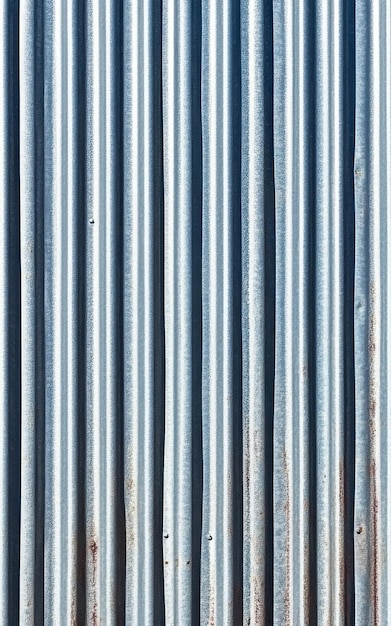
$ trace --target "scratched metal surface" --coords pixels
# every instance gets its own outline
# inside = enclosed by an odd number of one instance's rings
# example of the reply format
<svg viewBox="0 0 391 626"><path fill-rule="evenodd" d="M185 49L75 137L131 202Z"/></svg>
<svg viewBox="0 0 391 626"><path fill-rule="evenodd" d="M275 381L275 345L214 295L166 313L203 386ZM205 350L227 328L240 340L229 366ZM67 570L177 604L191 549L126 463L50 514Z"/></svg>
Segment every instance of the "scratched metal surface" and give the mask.
<svg viewBox="0 0 391 626"><path fill-rule="evenodd" d="M390 469L391 309L391 2L384 0L2 0L0 8L0 624L200 624L391 625L391 473Z"/></svg>

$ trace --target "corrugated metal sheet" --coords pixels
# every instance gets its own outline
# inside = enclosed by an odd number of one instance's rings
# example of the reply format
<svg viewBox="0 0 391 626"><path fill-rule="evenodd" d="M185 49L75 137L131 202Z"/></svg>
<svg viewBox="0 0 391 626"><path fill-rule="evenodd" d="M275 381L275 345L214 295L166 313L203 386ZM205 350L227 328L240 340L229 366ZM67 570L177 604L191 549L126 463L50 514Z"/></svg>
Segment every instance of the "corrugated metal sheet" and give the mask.
<svg viewBox="0 0 391 626"><path fill-rule="evenodd" d="M391 625L390 361L391 339L391 1L377 0L3 0L0 9L0 416L0 624L308 624Z"/></svg>

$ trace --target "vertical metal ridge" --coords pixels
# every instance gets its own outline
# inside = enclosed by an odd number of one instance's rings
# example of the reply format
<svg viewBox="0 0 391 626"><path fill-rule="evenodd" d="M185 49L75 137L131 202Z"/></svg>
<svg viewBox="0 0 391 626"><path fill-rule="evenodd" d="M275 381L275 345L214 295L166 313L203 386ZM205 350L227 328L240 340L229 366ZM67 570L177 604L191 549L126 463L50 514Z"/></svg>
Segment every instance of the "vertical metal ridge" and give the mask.
<svg viewBox="0 0 391 626"><path fill-rule="evenodd" d="M118 279L119 265L122 261L121 248L118 244L119 225L121 217L121 197L119 190L123 183L118 155L121 149L119 135L122 131L117 121L118 115L117 105L120 93L118 76L122 77L119 67L117 49L121 46L117 26L119 3L106 2L102 19L105 23L104 44L106 50L105 63L104 94L107 104L105 115L105 133L104 174L106 186L104 200L105 211L107 218L105 226L105 291L103 297L105 305L105 326L104 330L106 359L104 375L105 395L105 445L104 456L105 490L101 511L105 533L103 549L104 560L103 565L105 576L103 582L105 590L105 609L102 613L102 621L106 624L118 624L118 617L123 618L122 613L118 606L121 596L117 584L117 577L121 529L117 522L116 509L118 505L117 494L117 484L121 477L116 460L117 448L117 432L120 432L119 423L123 420L122 407L118 406L117 398L119 387L116 380L124 376L118 358L120 334L118 327L117 302L120 301L121 292Z"/></svg>
<svg viewBox="0 0 391 626"><path fill-rule="evenodd" d="M77 312L76 275L76 180L74 168L76 124L73 102L75 96L73 6L61 2L45 9L45 73L49 80L45 100L45 139L47 143L45 154L46 171L45 218L45 230L47 241L45 264L45 310L47 339L45 343L46 379L46 409L48 417L45 426L46 447L45 464L46 497L45 502L45 582L47 593L45 600L45 620L59 623L63 619L70 623L76 619L77 490L76 424L77 406L76 352L77 344L76 328Z"/></svg>
<svg viewBox="0 0 391 626"><path fill-rule="evenodd" d="M77 165L78 150L77 139L76 87L77 65L76 51L77 33L75 26L76 6L74 2L67 2L64 18L66 25L66 55L64 60L67 68L65 77L67 118L65 143L67 147L66 164L68 191L65 211L68 217L64 237L67 241L67 256L64 271L66 298L66 328L64 332L67 338L66 360L64 364L67 380L67 394L65 431L66 445L65 457L66 471L62 484L66 494L63 514L66 521L66 531L63 550L66 555L65 600L62 613L69 622L76 622L78 605L77 596L77 552L80 547L77 529L77 520L79 501L77 458L78 447L77 422L78 409L77 396L77 370L78 356L77 323L78 319L77 276Z"/></svg>
<svg viewBox="0 0 391 626"><path fill-rule="evenodd" d="M288 3L285 7L282 3L273 7L274 43L281 46L275 69L274 109L275 113L274 125L275 131L275 191L276 213L276 354L275 377L274 438L274 584L277 595L274 607L274 621L282 623L290 623L293 617L292 608L293 557L292 552L293 491L292 478L293 462L292 437L293 421L296 413L294 405L295 389L293 385L293 333L290 323L293 311L293 284L290 272L292 256L293 238L292 228L294 205L293 177L292 164L294 156L293 152L292 121L296 109L293 97L293 71L287 65L291 59L294 63L291 30L293 7ZM280 157L279 137L283 142L283 151Z"/></svg>
<svg viewBox="0 0 391 626"><path fill-rule="evenodd" d="M202 5L203 30L202 34L203 70L201 80L202 100L203 164L203 373L202 381L203 413L204 488L201 585L201 621L212 623L217 620L230 625L241 603L241 591L237 594L235 583L235 541L241 540L236 531L234 504L235 458L233 438L238 418L233 397L235 364L234 343L235 304L233 287L234 265L234 237L236 205L234 173L236 160L240 165L240 150L235 152L233 124L235 93L233 58L234 53L233 28L233 17L241 19L229 2L218 2L214 5L204 1ZM237 501L236 506L241 508L242 492L235 490ZM240 245L240 241L235 240L235 245ZM241 449L241 440L236 443Z"/></svg>
<svg viewBox="0 0 391 626"><path fill-rule="evenodd" d="M387 531L387 410L387 394L388 372L386 337L388 317L386 283L381 276L387 275L387 240L389 201L389 106L386 82L389 61L386 56L390 25L385 3L364 4L358 0L356 4L357 44L358 51L356 69L357 78L356 99L358 112L356 127L355 191L358 210L356 235L357 241L356 264L356 333L355 352L357 377L360 382L356 397L357 415L356 446L357 450L355 523L357 531L355 550L356 562L357 610L358 624L367 621L377 625L387 621L389 610L389 588L386 565L388 548Z"/></svg>
<svg viewBox="0 0 391 626"><path fill-rule="evenodd" d="M307 623L309 619L309 495L308 472L309 465L308 348L308 314L306 307L308 280L308 221L309 207L307 173L308 169L308 140L305 130L307 122L307 103L304 98L306 87L306 7L293 7L289 3L275 3L275 57L279 59L275 69L275 119L274 123L276 210L276 355L274 442L274 585L276 597L274 619L282 623ZM302 531L298 534L294 531L298 526Z"/></svg>
<svg viewBox="0 0 391 626"><path fill-rule="evenodd" d="M356 214L355 299L355 346L356 398L356 451L355 480L356 486L354 519L357 536L355 543L355 571L356 617L359 624L369 623L373 617L373 605L369 598L370 579L368 575L372 556L371 551L370 511L368 471L369 464L367 423L369 412L367 370L368 372L368 351L367 332L369 315L368 304L367 265L369 261L368 248L369 244L367 211L369 198L368 193L368 149L367 128L369 111L367 87L368 55L366 32L367 16L366 3L356 2L357 47L356 68L356 121L355 140L354 183ZM363 538L364 532L369 539Z"/></svg>
<svg viewBox="0 0 391 626"><path fill-rule="evenodd" d="M121 90L118 86L117 75L123 75L117 65L121 58L117 51L121 44L117 23L119 8L117 3L97 1L87 4L87 200L84 227L87 231L86 308L87 368L87 512L86 516L87 550L87 621L114 623L122 616L121 599L123 593L118 587L118 573L121 569L120 560L122 516L115 511L122 501L118 489L121 478L121 467L116 458L119 448L117 439L122 430L123 412L117 396L121 393L122 383L117 381L123 377L119 343L121 336L117 303L121 298L121 247L117 244L122 213L120 188L122 184L121 162L119 134L122 130L117 118Z"/></svg>
<svg viewBox="0 0 391 626"><path fill-rule="evenodd" d="M86 5L86 73L87 77L86 100L87 153L86 162L86 203L85 226L87 230L86 259L86 415L86 568L86 619L92 623L98 623L105 612L104 607L105 594L102 585L102 548L104 544L100 504L103 499L105 490L105 482L102 475L104 466L104 438L101 434L104 428L103 417L105 410L105 381L102 377L104 364L106 360L104 334L105 318L101 292L106 278L104 269L106 215L104 211L105 187L106 182L103 159L106 135L105 122L105 112L104 73L105 67L104 26L103 18L104 2L92 0Z"/></svg>
<svg viewBox="0 0 391 626"><path fill-rule="evenodd" d="M308 7L305 5L297 11L294 24L294 47L297 55L298 77L295 82L294 94L297 99L297 129L293 136L297 145L297 152L294 157L297 161L297 168L293 176L297 179L296 192L298 199L298 215L297 219L298 235L293 237L298 243L298 255L297 270L293 269L293 275L297 272L296 288L299 293L297 307L297 341L294 345L298 355L294 369L298 373L297 394L298 427L294 435L293 446L295 465L293 477L294 485L299 483L300 487L297 499L293 528L298 527L303 529L298 539L294 535L294 561L293 574L294 596L294 622L306 623L310 622L310 601L309 536L310 514L309 500L310 496L309 479L310 466L309 461L309 396L308 392L309 370L309 316L307 308L309 277L309 188L309 176L308 172L309 152L307 129L309 117L306 93L309 88L308 73L308 52L309 48L308 33L309 20ZM291 262L295 268L295 259Z"/></svg>
<svg viewBox="0 0 391 626"><path fill-rule="evenodd" d="M153 451L157 445L155 421L164 419L156 410L156 389L154 355L156 350L154 332L154 290L158 288L154 281L154 232L157 213L154 178L156 174L154 152L157 148L154 121L154 79L153 75L154 23L153 3L147 3L143 6L126 2L124 6L124 63L124 163L125 167L124 218L124 267L125 413L125 480L126 536L126 623L131 624L136 614L142 623L152 623L155 614L154 587L154 571L158 566L155 553L154 501L157 495L154 483L156 458Z"/></svg>
<svg viewBox="0 0 391 626"><path fill-rule="evenodd" d="M242 309L243 339L243 463L244 517L243 572L243 619L244 623L260 623L265 613L265 570L266 566L265 511L266 507L265 486L265 390L258 382L263 379L265 366L264 343L265 314L264 309L264 273L265 253L263 240L265 199L263 172L264 168L264 91L263 78L258 68L264 68L263 42L264 24L263 3L255 0L244 4L242 15L242 73L243 77L242 94L243 109L242 120L243 131L242 154L242 290L243 294Z"/></svg>
<svg viewBox="0 0 391 626"><path fill-rule="evenodd" d="M191 3L183 0L175 2L163 2L163 117L165 266L164 273L165 288L164 295L165 316L166 372L164 487L163 522L164 531L163 546L166 619L168 623L191 624L192 572L192 518L191 514L192 492L192 331L191 323L192 305L192 263L191 248L192 198L191 141L192 137L191 82Z"/></svg>
<svg viewBox="0 0 391 626"><path fill-rule="evenodd" d="M66 537L64 548L66 555L66 571L65 614L70 623L76 622L78 605L77 596L77 552L80 547L77 529L77 521L79 501L77 458L78 450L77 418L78 412L77 390L78 380L77 374L78 354L77 326L78 322L77 265L77 211L78 207L77 188L77 163L78 153L76 97L77 91L77 55L76 2L67 2L64 18L66 25L66 104L67 110L66 141L67 151L66 160L67 178L69 182L66 210L68 217L65 234L67 241L67 264L64 272L66 279L66 333L68 341L65 367L67 379L66 432L67 449L65 454L67 470L64 479L66 495L66 506L64 512L66 519Z"/></svg>
<svg viewBox="0 0 391 626"><path fill-rule="evenodd" d="M116 70L115 39L115 12L114 3L96 0L87 4L87 213L85 221L87 232L87 309L86 316L87 356L87 602L87 619L97 623L101 620L108 624L115 620L117 598L116 593L117 531L114 510L116 499L116 434L117 428L116 377L122 373L117 370L116 320L113 308L117 298L117 275L116 224L119 216L118 201L116 191L118 183L114 157L118 150L115 122L116 93L113 75Z"/></svg>
<svg viewBox="0 0 391 626"><path fill-rule="evenodd" d="M42 620L43 604L43 582L42 503L44 474L43 451L43 430L44 410L43 397L45 380L43 357L44 342L43 297L42 287L44 202L43 197L44 164L43 157L43 100L42 33L42 4L24 0L20 5L19 25L20 83L20 206L21 322L21 510L20 543L20 621Z"/></svg>
<svg viewBox="0 0 391 626"><path fill-rule="evenodd" d="M340 1L329 4L318 3L316 16L317 82L317 140L318 150L316 159L317 173L316 210L317 243L316 247L317 263L316 281L317 315L316 329L317 343L316 370L317 392L317 542L318 564L318 621L325 624L329 621L342 622L344 607L343 538L343 435L344 431L343 394L342 310L343 278L342 239L342 114L342 9Z"/></svg>

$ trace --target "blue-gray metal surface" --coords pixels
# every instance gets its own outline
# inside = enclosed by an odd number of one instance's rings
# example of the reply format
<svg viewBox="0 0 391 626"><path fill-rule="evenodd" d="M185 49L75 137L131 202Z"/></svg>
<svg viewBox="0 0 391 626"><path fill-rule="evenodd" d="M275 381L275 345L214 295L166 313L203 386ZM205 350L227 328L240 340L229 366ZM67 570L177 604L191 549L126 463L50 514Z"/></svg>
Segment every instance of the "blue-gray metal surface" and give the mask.
<svg viewBox="0 0 391 626"><path fill-rule="evenodd" d="M384 0L3 0L0 7L0 378L0 624L313 624L391 625L391 507L390 434L391 267L388 236L391 213L391 2Z"/></svg>

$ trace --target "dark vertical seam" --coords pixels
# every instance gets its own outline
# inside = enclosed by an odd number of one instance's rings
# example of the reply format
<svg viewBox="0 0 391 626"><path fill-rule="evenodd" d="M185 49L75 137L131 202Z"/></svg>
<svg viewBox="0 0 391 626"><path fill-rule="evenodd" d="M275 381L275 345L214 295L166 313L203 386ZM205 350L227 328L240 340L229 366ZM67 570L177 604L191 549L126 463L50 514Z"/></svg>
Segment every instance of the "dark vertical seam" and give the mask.
<svg viewBox="0 0 391 626"><path fill-rule="evenodd" d="M29 103L34 113L34 162L35 242L34 246L35 282L34 288L35 294L35 319L34 323L35 343L35 520L35 555L34 618L36 623L43 623L44 617L44 567L45 487L45 334L44 299L44 230L45 226L44 185L45 167L44 162L45 142L44 131L44 18L42 1L37 1L34 10L34 101Z"/></svg>
<svg viewBox="0 0 391 626"><path fill-rule="evenodd" d="M78 474L77 499L77 624L84 624L86 620L86 479L86 223L87 219L86 198L86 48L87 29L86 24L86 7L84 2L78 2L75 11L74 18L76 25L75 37L77 42L76 60L77 84L77 173L77 252L77 343L78 347L77 370L77 410L78 414L77 427L77 460Z"/></svg>
<svg viewBox="0 0 391 626"><path fill-rule="evenodd" d="M232 281L231 292L232 312L232 417L233 421L232 430L233 445L232 454L232 473L233 477L232 490L232 520L233 530L232 563L233 597L232 618L234 623L241 623L243 612L243 427L242 404L242 268L241 179L241 121L242 117L241 94L241 13L240 2L231 2L231 67L230 84L232 97L231 106L231 157L232 213L231 217L232 239L231 245Z"/></svg>
<svg viewBox="0 0 391 626"><path fill-rule="evenodd" d="M309 570L311 574L309 578L309 618L311 624L317 625L317 489L317 469L316 448L317 444L316 429L317 422L316 415L316 395L317 391L316 376L316 187L317 183L316 168L316 42L316 8L312 0L308 0L307 8L308 64L306 70L306 83L309 87L307 95L308 99L308 182L309 211L308 216L308 292L307 296L308 324L308 389L309 419Z"/></svg>
<svg viewBox="0 0 391 626"><path fill-rule="evenodd" d="M153 570L154 592L153 618L154 624L165 625L162 533L163 531L163 473L164 451L165 413L165 349L164 326L164 289L163 285L164 273L164 200L163 173L163 123L162 100L162 0L156 0L153 4L153 82L153 167L151 174L153 178L153 200L154 204L153 225L154 254L153 259L153 326L154 374L153 423L154 439L154 517L153 521L154 537L153 555L154 563Z"/></svg>
<svg viewBox="0 0 391 626"><path fill-rule="evenodd" d="M113 77L114 103L114 118L112 122L114 126L115 148L115 181L114 200L116 209L114 238L116 243L115 285L116 315L114 333L114 344L116 348L115 364L116 380L115 419L116 423L115 436L116 459L115 488L116 568L115 575L116 582L115 599L116 624L125 624L126 570L126 548L124 470L124 379L125 375L124 362L124 240L124 148L124 63L123 0L118 0L113 9L114 13L113 20L114 27L115 55L114 64L117 69Z"/></svg>
<svg viewBox="0 0 391 626"><path fill-rule="evenodd" d="M273 534L274 517L273 512L273 475L274 471L273 458L274 400L275 374L275 326L276 290L276 243L275 218L274 127L273 109L274 105L273 5L272 0L264 0L263 11L263 65L262 69L263 81L263 102L264 116L263 123L264 145L264 170L263 174L264 194L264 301L264 382L265 394L264 407L265 415L264 430L265 452L265 469L264 486L266 514L265 518L265 623L273 624L274 586L273 571L274 567Z"/></svg>
<svg viewBox="0 0 391 626"><path fill-rule="evenodd" d="M19 619L20 563L21 465L21 290L20 247L20 208L19 175L20 169L19 110L19 5L16 0L8 3L8 54L7 83L8 101L7 105L8 133L8 199L8 271L9 275L8 288L8 341L7 345L8 359L8 478L8 623L17 624Z"/></svg>
<svg viewBox="0 0 391 626"><path fill-rule="evenodd" d="M192 276L191 280L192 306L192 338L191 342L192 360L192 555L191 559L192 583L192 622L194 626L200 623L200 592L201 558L202 506L203 459L202 454L202 138L201 115L201 49L202 23L201 4L200 0L193 0L191 8L191 89L191 119L192 135L191 156L192 200L192 247L191 254Z"/></svg>

